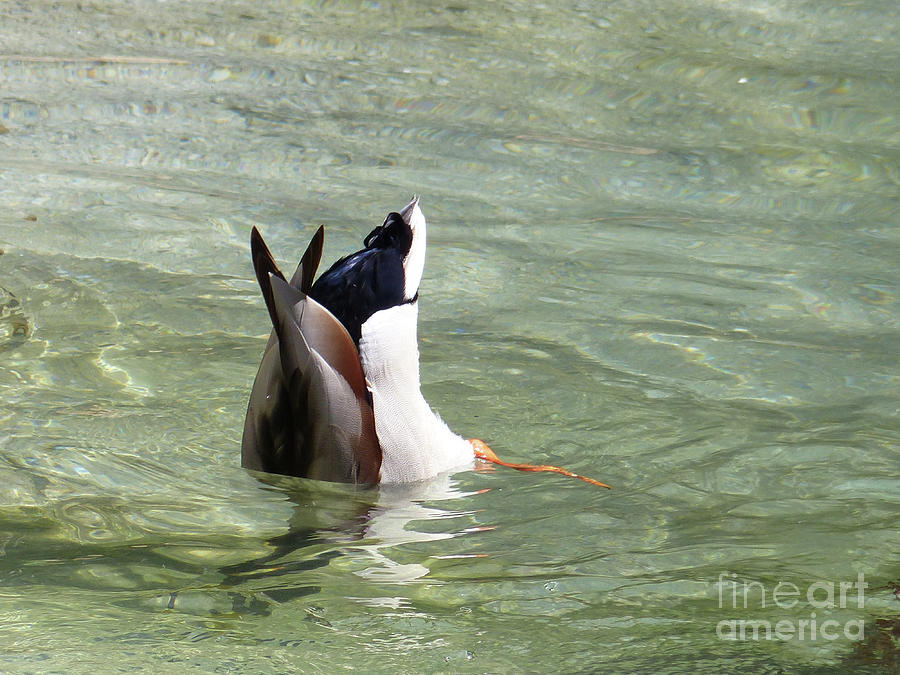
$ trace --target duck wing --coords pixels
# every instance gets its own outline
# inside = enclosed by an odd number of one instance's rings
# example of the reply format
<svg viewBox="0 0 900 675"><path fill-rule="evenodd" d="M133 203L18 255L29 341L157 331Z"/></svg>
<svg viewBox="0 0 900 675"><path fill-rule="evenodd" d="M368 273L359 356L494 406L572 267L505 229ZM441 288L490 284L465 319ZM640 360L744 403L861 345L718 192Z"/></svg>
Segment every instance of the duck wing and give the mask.
<svg viewBox="0 0 900 675"><path fill-rule="evenodd" d="M274 327L251 393L242 442L242 467L268 472L341 482L378 483L381 463L381 452L356 347L346 330L332 314L300 289L310 288L321 255L322 228L313 237L289 285L285 280L255 227L250 238L255 270Z"/></svg>

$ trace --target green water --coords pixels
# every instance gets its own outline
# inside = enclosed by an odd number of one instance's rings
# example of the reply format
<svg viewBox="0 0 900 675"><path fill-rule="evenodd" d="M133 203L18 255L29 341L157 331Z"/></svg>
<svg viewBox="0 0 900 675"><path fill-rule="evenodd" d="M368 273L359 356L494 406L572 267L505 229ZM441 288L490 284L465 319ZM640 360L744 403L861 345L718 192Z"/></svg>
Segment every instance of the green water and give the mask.
<svg viewBox="0 0 900 675"><path fill-rule="evenodd" d="M900 160L900 12L894 2L666 2L566 3L110 2L0 4L0 670L7 672L691 672L890 672L899 668L900 470L898 287ZM419 305L423 388L431 403L459 434L484 438L507 460L559 464L613 484L610 492L562 477L500 470L463 472L422 485L365 491L300 481L261 482L239 468L240 436L246 402L269 326L249 261L249 229L256 224L286 268L293 265L317 225L326 224L326 262L357 248L370 228L416 193L429 221L429 252ZM731 620L786 622L770 640L728 632Z"/></svg>

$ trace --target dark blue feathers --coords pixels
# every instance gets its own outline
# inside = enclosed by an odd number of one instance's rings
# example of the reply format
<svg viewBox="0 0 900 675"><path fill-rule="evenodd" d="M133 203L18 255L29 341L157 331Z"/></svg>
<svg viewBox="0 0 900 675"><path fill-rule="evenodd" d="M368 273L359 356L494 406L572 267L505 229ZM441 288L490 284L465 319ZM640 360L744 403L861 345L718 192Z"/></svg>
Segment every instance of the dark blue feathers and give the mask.
<svg viewBox="0 0 900 675"><path fill-rule="evenodd" d="M399 213L393 212L386 217L384 224L374 229L363 241L366 248L340 259L318 278L309 291L309 296L325 307L344 325L354 342L358 346L361 334L361 327L374 313L407 302L404 297L405 279L403 263L412 243L412 231Z"/></svg>

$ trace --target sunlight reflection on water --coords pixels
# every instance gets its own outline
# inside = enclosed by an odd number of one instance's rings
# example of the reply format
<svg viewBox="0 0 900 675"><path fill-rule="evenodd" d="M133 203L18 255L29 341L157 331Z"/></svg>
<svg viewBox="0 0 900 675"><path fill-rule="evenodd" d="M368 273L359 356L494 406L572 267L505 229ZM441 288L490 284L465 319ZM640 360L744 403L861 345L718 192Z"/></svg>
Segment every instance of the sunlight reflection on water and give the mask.
<svg viewBox="0 0 900 675"><path fill-rule="evenodd" d="M0 564L5 569L0 618L5 666L47 670L86 670L159 668L252 672L353 669L482 672L624 670L888 669L896 660L896 556L897 234L897 10L892 3L629 2L608 5L297 3L284 6L127 3L5 7L0 25L0 200ZM563 478L494 471L460 473L422 486L362 490L297 481L260 481L239 468L239 435L249 387L269 329L249 263L248 230L256 224L290 267L316 225L326 223L326 260L342 255L412 193L421 194L430 234L420 325L424 393L455 430L487 439L505 459L562 465L613 484L609 494ZM720 641L715 626L739 611L716 605L716 582L724 572L767 586L855 579L858 570L869 578L865 641ZM746 613L739 618L808 619L809 602L787 613Z"/></svg>

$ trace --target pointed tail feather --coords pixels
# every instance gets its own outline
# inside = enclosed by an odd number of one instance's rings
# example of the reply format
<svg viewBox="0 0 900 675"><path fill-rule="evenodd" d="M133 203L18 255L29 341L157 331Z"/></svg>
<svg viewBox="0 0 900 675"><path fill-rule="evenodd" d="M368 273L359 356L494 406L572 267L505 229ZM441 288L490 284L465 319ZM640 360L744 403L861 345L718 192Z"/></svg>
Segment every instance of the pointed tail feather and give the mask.
<svg viewBox="0 0 900 675"><path fill-rule="evenodd" d="M316 272L320 263L323 249L324 233L324 226L320 226L311 239L303 256L289 284L306 295L312 286L314 281Z"/></svg>
<svg viewBox="0 0 900 675"><path fill-rule="evenodd" d="M266 306L273 326L277 325L277 318L270 279L270 274L284 281L284 277L274 260L272 255L255 225L251 231L251 251L255 274L263 295Z"/></svg>

